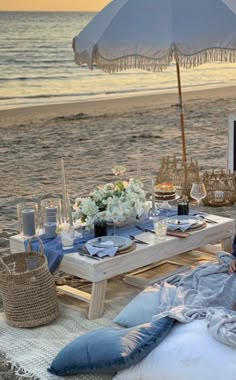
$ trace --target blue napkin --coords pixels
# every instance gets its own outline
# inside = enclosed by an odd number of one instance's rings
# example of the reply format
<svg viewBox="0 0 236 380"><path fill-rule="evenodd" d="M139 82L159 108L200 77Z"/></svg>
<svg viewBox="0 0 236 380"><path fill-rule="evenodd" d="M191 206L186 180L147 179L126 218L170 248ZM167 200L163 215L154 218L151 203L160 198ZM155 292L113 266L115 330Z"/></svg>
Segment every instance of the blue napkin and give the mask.
<svg viewBox="0 0 236 380"><path fill-rule="evenodd" d="M191 228L192 225L190 224L174 224L168 223L168 230L173 231L177 230L181 230L183 232L187 231L190 227Z"/></svg>
<svg viewBox="0 0 236 380"><path fill-rule="evenodd" d="M112 246L108 248L101 248L95 247L90 244L87 242L85 245L86 248L88 252L91 256L105 257L105 256L114 257L118 250L118 247L116 246Z"/></svg>

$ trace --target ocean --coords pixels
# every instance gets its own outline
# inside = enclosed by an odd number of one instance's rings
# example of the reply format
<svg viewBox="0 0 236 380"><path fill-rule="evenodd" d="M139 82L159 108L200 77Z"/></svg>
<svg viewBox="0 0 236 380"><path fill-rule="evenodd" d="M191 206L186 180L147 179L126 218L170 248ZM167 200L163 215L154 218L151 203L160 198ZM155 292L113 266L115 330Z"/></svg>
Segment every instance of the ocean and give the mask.
<svg viewBox="0 0 236 380"><path fill-rule="evenodd" d="M86 67L78 67L74 62L72 47L72 38L79 33L86 24L94 17L96 13L80 12L0 12L0 49L1 53L0 66L0 109L16 108L44 104L51 104L82 101L96 99L156 93L177 92L177 85L175 65L170 65L165 72L151 73L138 70L130 70L119 73L109 74L96 69L92 72ZM197 89L236 85L236 64L215 63L204 65L188 70L181 70L181 76L183 92Z"/></svg>

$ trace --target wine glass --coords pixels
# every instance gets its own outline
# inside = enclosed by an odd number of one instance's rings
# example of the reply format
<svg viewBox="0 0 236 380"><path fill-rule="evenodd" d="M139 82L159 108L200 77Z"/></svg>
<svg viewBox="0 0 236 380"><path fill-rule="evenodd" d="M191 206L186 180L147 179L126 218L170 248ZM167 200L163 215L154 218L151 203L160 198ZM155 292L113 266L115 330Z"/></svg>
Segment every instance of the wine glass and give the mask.
<svg viewBox="0 0 236 380"><path fill-rule="evenodd" d="M119 200L109 200L106 213L106 218L108 222L112 222L113 224L113 236L117 235L116 234L116 226L117 222L122 220L123 214L122 208Z"/></svg>
<svg viewBox="0 0 236 380"><path fill-rule="evenodd" d="M151 207L148 212L148 217L150 220L154 220L160 213L160 211L156 205L155 200L155 181L156 180L152 179L152 188L151 203Z"/></svg>
<svg viewBox="0 0 236 380"><path fill-rule="evenodd" d="M199 206L201 199L205 198L207 194L204 183L200 182L196 182L194 183L193 183L191 188L190 195L193 199L197 200L197 203L199 209Z"/></svg>
<svg viewBox="0 0 236 380"><path fill-rule="evenodd" d="M157 218L160 213L160 211L156 205L156 204L150 208L148 212L148 216L149 220L153 220Z"/></svg>

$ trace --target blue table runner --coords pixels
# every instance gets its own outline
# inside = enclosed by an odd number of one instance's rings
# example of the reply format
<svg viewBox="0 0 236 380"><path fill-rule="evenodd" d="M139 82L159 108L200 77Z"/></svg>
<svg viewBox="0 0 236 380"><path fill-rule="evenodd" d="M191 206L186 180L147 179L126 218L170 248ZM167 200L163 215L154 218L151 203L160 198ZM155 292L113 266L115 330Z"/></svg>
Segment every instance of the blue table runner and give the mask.
<svg viewBox="0 0 236 380"><path fill-rule="evenodd" d="M79 251L83 247L86 242L94 237L94 231L92 230L89 231L83 230L83 238L75 238L73 248L67 250L63 250L60 235L53 239L46 239L44 235L39 236L43 243L44 247L44 252L47 258L49 269L52 273L57 269L61 262L64 255L75 252ZM137 235L143 232L139 230L133 225L127 225L116 229L116 234L119 236L129 237L129 235ZM153 222L147 218L139 222L138 219L136 224L144 228L153 229ZM167 209L160 210L160 215L170 217L178 214L176 208ZM40 248L39 242L37 240L33 240L31 244L32 246L32 251L39 252ZM113 234L113 226L109 226L107 234L108 236ZM190 215L202 214L206 215L206 213L199 213L195 210L191 210ZM24 240L25 250L28 246L29 240Z"/></svg>

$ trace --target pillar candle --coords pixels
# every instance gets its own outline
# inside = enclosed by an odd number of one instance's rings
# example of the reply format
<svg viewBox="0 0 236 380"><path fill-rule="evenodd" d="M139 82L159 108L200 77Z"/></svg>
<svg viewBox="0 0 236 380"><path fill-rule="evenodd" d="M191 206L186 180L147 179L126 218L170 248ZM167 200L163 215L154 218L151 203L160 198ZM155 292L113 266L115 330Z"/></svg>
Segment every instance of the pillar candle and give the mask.
<svg viewBox="0 0 236 380"><path fill-rule="evenodd" d="M45 223L51 222L56 223L57 221L57 208L52 206L49 206L45 207Z"/></svg>
<svg viewBox="0 0 236 380"><path fill-rule="evenodd" d="M55 238L57 235L56 231L57 227L57 224L54 222L46 222L45 224L44 222L44 226L45 238L51 239L49 238Z"/></svg>
<svg viewBox="0 0 236 380"><path fill-rule="evenodd" d="M22 212L22 224L23 232L24 236L31 236L35 235L35 210L33 209L24 209Z"/></svg>

